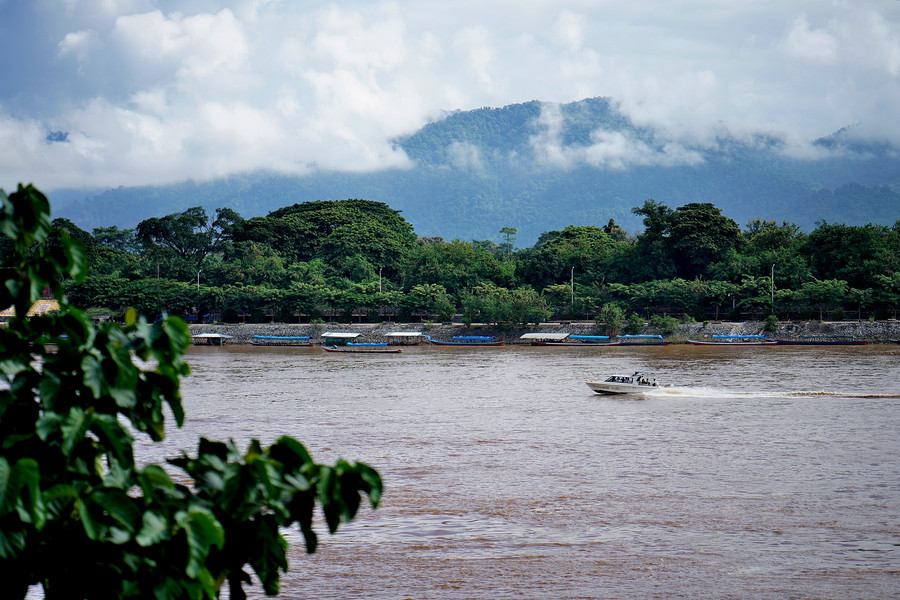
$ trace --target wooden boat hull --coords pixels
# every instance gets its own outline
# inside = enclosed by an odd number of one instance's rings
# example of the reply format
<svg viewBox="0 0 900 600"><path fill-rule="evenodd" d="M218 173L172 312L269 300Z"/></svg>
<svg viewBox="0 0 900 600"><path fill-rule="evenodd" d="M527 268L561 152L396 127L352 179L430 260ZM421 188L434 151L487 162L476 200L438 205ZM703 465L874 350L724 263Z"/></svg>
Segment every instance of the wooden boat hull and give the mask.
<svg viewBox="0 0 900 600"><path fill-rule="evenodd" d="M624 346L662 346L669 345L673 342L665 341L660 342L656 342L619 342L618 346L619 345Z"/></svg>
<svg viewBox="0 0 900 600"><path fill-rule="evenodd" d="M375 353L388 353L392 354L401 353L401 348L373 347L351 347L343 346L339 347L335 346L324 346L322 347L326 352L345 353L370 354Z"/></svg>
<svg viewBox="0 0 900 600"><path fill-rule="evenodd" d="M558 342L536 341L532 341L530 345L539 346L547 346L554 347L558 346L575 347L588 347L611 346L615 346L622 345L621 342Z"/></svg>
<svg viewBox="0 0 900 600"><path fill-rule="evenodd" d="M775 342L780 345L865 345L868 343L863 340L838 340L828 341L824 340L810 341L812 340L800 341L786 340L776 339Z"/></svg>
<svg viewBox="0 0 900 600"><path fill-rule="evenodd" d="M463 342L441 341L432 339L430 343L435 345L456 346L500 346L505 343L501 341L479 342Z"/></svg>
<svg viewBox="0 0 900 600"><path fill-rule="evenodd" d="M773 340L737 342L715 341L689 340L688 341L691 345L706 346L765 346L776 345L779 343Z"/></svg>

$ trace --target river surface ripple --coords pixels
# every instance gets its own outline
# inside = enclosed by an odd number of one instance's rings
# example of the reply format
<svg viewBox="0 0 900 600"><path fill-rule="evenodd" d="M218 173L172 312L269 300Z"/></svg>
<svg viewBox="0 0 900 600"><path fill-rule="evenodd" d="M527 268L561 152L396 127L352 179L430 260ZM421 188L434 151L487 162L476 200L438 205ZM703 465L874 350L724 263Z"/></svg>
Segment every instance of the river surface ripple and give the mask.
<svg viewBox="0 0 900 600"><path fill-rule="evenodd" d="M284 434L303 440L317 461L362 460L378 469L386 482L383 503L375 512L363 507L357 520L329 536L320 522L320 551L307 557L298 534L289 531L291 571L283 578L281 597L330 599L677 598L891 598L900 592L900 346L758 347L730 348L675 345L663 347L546 348L523 346L481 348L413 347L398 355L330 354L318 348L191 348L188 357L194 373L182 383L187 424L158 445L140 444L138 457L145 462L196 450L197 438L235 439L243 449L252 437L267 444ZM604 397L592 393L584 381L636 370L652 370L665 386L642 397ZM264 598L258 587L250 597Z"/></svg>

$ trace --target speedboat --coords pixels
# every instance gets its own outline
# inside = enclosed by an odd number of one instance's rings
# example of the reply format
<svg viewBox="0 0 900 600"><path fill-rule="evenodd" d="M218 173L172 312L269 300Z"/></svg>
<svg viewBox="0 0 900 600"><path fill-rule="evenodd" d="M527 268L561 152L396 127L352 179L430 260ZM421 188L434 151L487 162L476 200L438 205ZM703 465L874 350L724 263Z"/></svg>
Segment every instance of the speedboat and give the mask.
<svg viewBox="0 0 900 600"><path fill-rule="evenodd" d="M658 386L658 382L652 373L638 371L626 376L620 375L614 375L601 382L585 382L594 392L600 394L619 394L642 393Z"/></svg>

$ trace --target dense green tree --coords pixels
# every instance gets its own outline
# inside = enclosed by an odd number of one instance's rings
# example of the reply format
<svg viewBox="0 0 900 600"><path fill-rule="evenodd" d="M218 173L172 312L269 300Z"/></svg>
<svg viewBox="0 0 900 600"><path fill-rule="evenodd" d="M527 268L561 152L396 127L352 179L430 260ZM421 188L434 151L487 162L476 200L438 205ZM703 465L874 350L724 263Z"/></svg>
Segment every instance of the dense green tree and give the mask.
<svg viewBox="0 0 900 600"><path fill-rule="evenodd" d="M287 259L294 262L307 262L318 257L336 265L348 257L359 256L375 270L383 269L385 276L392 278L397 275L401 263L416 240L412 227L399 213L383 203L359 199L344 200L304 202L273 211L266 216L246 220L230 232L230 239L236 242L254 241L268 245Z"/></svg>
<svg viewBox="0 0 900 600"><path fill-rule="evenodd" d="M669 256L676 264L677 274L686 279L692 279L698 276L705 275L708 267L718 261L739 244L741 232L737 222L721 214L721 210L710 203L691 203L678 208L670 215L668 233Z"/></svg>
<svg viewBox="0 0 900 600"><path fill-rule="evenodd" d="M628 236L626 231L616 223L614 219L610 219L608 223L603 228L603 232L609 236L615 241L626 241Z"/></svg>
<svg viewBox="0 0 900 600"><path fill-rule="evenodd" d="M5 598L25 598L30 585L42 586L45 598L164 598L192 600L218 597L225 585L232 600L247 598L244 587L253 574L268 596L278 593L280 574L287 570L286 542L280 530L297 525L311 553L318 544L313 525L314 504L320 503L329 532L356 515L364 494L375 507L382 492L381 478L368 465L340 460L333 466L316 464L299 441L283 436L267 449L254 439L245 454L229 443L200 439L196 456L171 457L168 467L135 464L133 446L135 435L164 440L167 408L178 427L185 421L178 380L190 371L183 354L191 340L186 325L176 318L151 325L131 311L124 327L106 323L96 328L85 315L68 304L62 294L61 274L80 282L86 272L82 247L70 239L45 245L51 230L47 198L29 185L12 194L1 193L0 232L13 246L0 265L0 305L14 305L15 315L0 332L0 441L0 574ZM60 313L29 319L25 315L40 291L47 288L60 300Z"/></svg>
<svg viewBox="0 0 900 600"><path fill-rule="evenodd" d="M895 272L888 276L885 275L876 277L878 286L873 294L875 301L893 312L894 318L897 319L897 314L900 309L900 272Z"/></svg>
<svg viewBox="0 0 900 600"><path fill-rule="evenodd" d="M634 282L668 278L674 276L676 272L676 266L671 257L667 238L672 219L673 211L667 206L649 198L641 207L636 207L631 210L634 214L643 216L644 232L637 236L635 244L629 253L628 268L624 276L628 282Z"/></svg>
<svg viewBox="0 0 900 600"><path fill-rule="evenodd" d="M91 234L98 245L112 249L136 254L140 252L142 247L137 237L135 229L125 229L121 230L116 226L104 227L94 228Z"/></svg>
<svg viewBox="0 0 900 600"><path fill-rule="evenodd" d="M798 291L799 299L808 306L818 308L820 321L822 320L824 310L835 306L842 302L848 291L848 286L846 281L833 279L835 280L815 280L804 283Z"/></svg>
<svg viewBox="0 0 900 600"><path fill-rule="evenodd" d="M851 286L861 288L873 287L878 276L889 275L900 270L900 233L883 226L869 224L862 227L830 224L822 222L807 238L801 249L803 255L807 258L815 276L820 280L831 279L843 279Z"/></svg>
<svg viewBox="0 0 900 600"><path fill-rule="evenodd" d="M183 212L148 219L140 222L136 229L137 236L150 260L162 266L164 276L184 280L190 280L196 277L196 272L202 269L203 260L211 253L216 251L221 247L222 237L221 222L217 220L210 220L202 207L192 207Z"/></svg>
<svg viewBox="0 0 900 600"><path fill-rule="evenodd" d="M602 335L615 336L621 332L626 319L625 313L621 307L615 303L607 303L602 306L595 320L595 325L597 329Z"/></svg>
<svg viewBox="0 0 900 600"><path fill-rule="evenodd" d="M403 287L408 290L417 285L434 284L442 285L451 295L458 296L467 289L471 289L476 285L489 283L500 287L512 285L515 266L511 263L501 260L483 248L470 243L457 240L446 242L442 240L423 240L410 253L403 270Z"/></svg>
<svg viewBox="0 0 900 600"><path fill-rule="evenodd" d="M518 229L510 227L504 227L499 231L504 237L504 244L506 248L506 256L509 260L514 243L515 245L517 230Z"/></svg>
<svg viewBox="0 0 900 600"><path fill-rule="evenodd" d="M563 230L546 237L544 242L538 245L530 252L521 254L516 274L525 282L541 290L570 278L573 271L578 281L586 284L618 277L622 259L630 244L624 241L617 241L601 228L590 226L568 226Z"/></svg>
<svg viewBox="0 0 900 600"><path fill-rule="evenodd" d="M550 316L549 307L541 296L528 286L511 290L488 283L481 283L462 295L463 322L470 324L474 322L484 322L506 327L543 321Z"/></svg>
<svg viewBox="0 0 900 600"><path fill-rule="evenodd" d="M412 287L404 296L402 303L402 307L406 313L420 315L435 315L439 320L444 321L450 320L455 313L456 307L452 298L441 284L421 284Z"/></svg>
<svg viewBox="0 0 900 600"><path fill-rule="evenodd" d="M810 270L805 257L799 253L806 237L795 224L783 223L779 225L774 221L756 219L747 223L746 231L742 235L743 240L742 249L731 248L726 251L725 255L709 266L706 273L712 278L737 283L745 276L762 276L769 275L774 265L776 285L782 287L797 286L810 278Z"/></svg>

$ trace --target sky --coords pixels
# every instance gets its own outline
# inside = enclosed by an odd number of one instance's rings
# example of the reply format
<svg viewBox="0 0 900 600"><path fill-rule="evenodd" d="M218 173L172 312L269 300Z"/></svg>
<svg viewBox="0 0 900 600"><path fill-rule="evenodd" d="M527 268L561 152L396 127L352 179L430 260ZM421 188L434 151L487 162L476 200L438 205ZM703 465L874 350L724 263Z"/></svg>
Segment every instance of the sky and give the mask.
<svg viewBox="0 0 900 600"><path fill-rule="evenodd" d="M656 128L676 148L714 143L720 136L774 135L785 139L790 152L811 152L810 141L849 126L856 137L900 144L900 1L896 0L514 0L420 0L321 2L313 0L0 0L0 187L11 192L20 181L47 191L63 188L110 188L212 179L263 169L303 175L317 169L361 172L410 167L409 158L391 142L452 111L504 106L534 100L546 101L551 118L554 104L606 96L637 125ZM626 168L634 150L599 130L600 150L618 168Z"/></svg>

